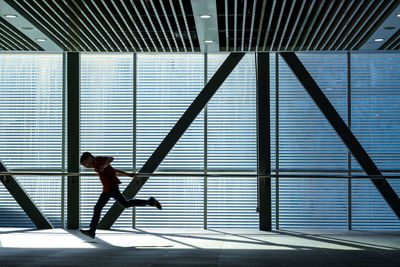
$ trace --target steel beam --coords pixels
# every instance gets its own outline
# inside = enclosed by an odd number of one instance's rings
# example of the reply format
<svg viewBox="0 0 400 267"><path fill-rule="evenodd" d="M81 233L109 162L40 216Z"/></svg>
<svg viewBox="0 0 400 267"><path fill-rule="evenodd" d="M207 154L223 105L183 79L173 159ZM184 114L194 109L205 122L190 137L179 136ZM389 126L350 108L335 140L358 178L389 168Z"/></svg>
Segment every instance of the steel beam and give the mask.
<svg viewBox="0 0 400 267"><path fill-rule="evenodd" d="M206 105L221 85L240 61L244 55L244 53L231 53L209 81L193 102L178 121L165 138L138 172L141 173L153 173L187 129ZM125 209L120 204L115 203L105 215L100 222L98 228L103 229L109 229ZM132 180L123 193L126 198L130 199L134 197L142 187L148 179L150 177L143 177L143 178Z"/></svg>
<svg viewBox="0 0 400 267"><path fill-rule="evenodd" d="M79 146L79 114L80 110L79 99L79 91L80 84L79 80L80 66L80 54L77 52L67 52L67 95L68 99L67 110L67 127L68 131L67 138L68 136L67 150L68 152L67 171L73 173L79 173L79 161L80 155ZM67 187L67 229L79 229L79 176L68 176Z"/></svg>
<svg viewBox="0 0 400 267"><path fill-rule="evenodd" d="M258 52L257 55L257 86L256 90L257 104L257 165L258 173L262 175L271 175L271 169L270 128L270 80L269 53ZM271 178L263 177L258 177L258 200L259 222L259 229L265 231L272 231L271 210Z"/></svg>
<svg viewBox="0 0 400 267"><path fill-rule="evenodd" d="M49 229L54 228L50 222L41 211L35 204L19 183L16 178L11 175L5 176L0 176L0 180L13 197L24 211L29 217L36 226L37 228L42 229ZM0 160L0 172L8 172L6 167Z"/></svg>
<svg viewBox="0 0 400 267"><path fill-rule="evenodd" d="M282 52L280 54L286 62L306 90L324 115L351 152L365 172L369 175L375 175L382 176L382 174L370 157L348 127L330 102L301 62L293 52ZM396 193L386 179L371 179L371 180L397 216L400 220L400 200Z"/></svg>

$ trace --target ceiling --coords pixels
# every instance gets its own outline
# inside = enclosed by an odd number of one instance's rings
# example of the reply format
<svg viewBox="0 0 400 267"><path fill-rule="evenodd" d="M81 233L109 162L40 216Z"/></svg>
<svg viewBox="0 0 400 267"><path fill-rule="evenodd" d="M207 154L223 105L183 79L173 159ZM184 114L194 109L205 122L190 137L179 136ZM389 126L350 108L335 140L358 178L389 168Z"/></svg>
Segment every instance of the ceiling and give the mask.
<svg viewBox="0 0 400 267"><path fill-rule="evenodd" d="M221 51L324 51L361 50L365 44L371 43L371 38L381 31L385 36L384 40L376 44L372 42L377 50L400 50L400 17L392 19L400 8L400 0L177 0L2 0L1 5L7 5L27 21L15 23L13 18L6 18L3 13L0 22L0 51L33 51L52 50L34 37L32 28L46 37L47 42L51 42L62 51L141 52L172 52ZM214 12L210 19L202 19L197 15L203 12ZM213 48L203 42L213 35ZM393 25L386 26L388 18L393 20Z"/></svg>

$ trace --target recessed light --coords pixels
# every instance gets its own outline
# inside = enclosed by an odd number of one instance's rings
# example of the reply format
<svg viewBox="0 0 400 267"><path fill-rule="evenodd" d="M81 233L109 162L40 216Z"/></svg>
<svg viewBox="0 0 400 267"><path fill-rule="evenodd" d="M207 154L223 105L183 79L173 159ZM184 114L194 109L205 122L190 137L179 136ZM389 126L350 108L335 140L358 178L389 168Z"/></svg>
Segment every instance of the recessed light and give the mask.
<svg viewBox="0 0 400 267"><path fill-rule="evenodd" d="M386 30L392 30L396 28L393 26L387 26L383 28Z"/></svg>
<svg viewBox="0 0 400 267"><path fill-rule="evenodd" d="M400 13L395 16L400 17Z"/></svg>
<svg viewBox="0 0 400 267"><path fill-rule="evenodd" d="M44 42L47 40L43 38L36 38L35 40L39 42Z"/></svg>
<svg viewBox="0 0 400 267"><path fill-rule="evenodd" d="M15 18L18 16L14 14L5 14L4 16L8 18Z"/></svg>
<svg viewBox="0 0 400 267"><path fill-rule="evenodd" d="M377 42L381 42L385 40L382 38L375 38L374 41Z"/></svg>
<svg viewBox="0 0 400 267"><path fill-rule="evenodd" d="M32 30L35 28L31 27L23 27L20 29L25 30Z"/></svg>
<svg viewBox="0 0 400 267"><path fill-rule="evenodd" d="M213 43L215 41L213 40L204 40L205 43Z"/></svg>
<svg viewBox="0 0 400 267"><path fill-rule="evenodd" d="M210 15L200 15L200 18L207 19L213 17Z"/></svg>

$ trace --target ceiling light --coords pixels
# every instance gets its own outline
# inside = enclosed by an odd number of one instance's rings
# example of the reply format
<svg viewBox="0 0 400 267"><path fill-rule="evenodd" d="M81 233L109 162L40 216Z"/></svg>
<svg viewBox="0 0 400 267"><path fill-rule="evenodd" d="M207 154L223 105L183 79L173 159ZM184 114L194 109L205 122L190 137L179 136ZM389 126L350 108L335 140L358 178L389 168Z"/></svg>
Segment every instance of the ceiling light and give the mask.
<svg viewBox="0 0 400 267"><path fill-rule="evenodd" d="M35 40L39 42L44 42L47 40L43 38L36 38Z"/></svg>
<svg viewBox="0 0 400 267"><path fill-rule="evenodd" d="M374 41L377 42L381 42L385 40L382 38L375 38Z"/></svg>
<svg viewBox="0 0 400 267"><path fill-rule="evenodd" d="M400 13L395 16L400 17Z"/></svg>
<svg viewBox="0 0 400 267"><path fill-rule="evenodd" d="M200 18L207 19L211 18L213 16L209 15L200 15Z"/></svg>
<svg viewBox="0 0 400 267"><path fill-rule="evenodd" d="M23 27L20 29L25 30L32 30L35 28L31 27Z"/></svg>
<svg viewBox="0 0 400 267"><path fill-rule="evenodd" d="M8 18L16 18L17 16L18 15L10 14L5 14L4 16Z"/></svg>
<svg viewBox="0 0 400 267"><path fill-rule="evenodd" d="M213 40L204 40L205 43L213 43L215 41Z"/></svg>
<svg viewBox="0 0 400 267"><path fill-rule="evenodd" d="M387 26L383 28L386 30L392 30L396 28L393 26Z"/></svg>

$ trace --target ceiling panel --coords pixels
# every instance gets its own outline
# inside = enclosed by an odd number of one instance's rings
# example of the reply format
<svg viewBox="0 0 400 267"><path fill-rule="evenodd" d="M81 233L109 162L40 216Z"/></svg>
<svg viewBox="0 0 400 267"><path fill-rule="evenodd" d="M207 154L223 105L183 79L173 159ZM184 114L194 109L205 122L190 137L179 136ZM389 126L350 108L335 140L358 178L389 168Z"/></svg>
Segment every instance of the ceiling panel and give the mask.
<svg viewBox="0 0 400 267"><path fill-rule="evenodd" d="M44 0L4 0L65 51L156 52L194 52L204 50L204 44L200 46L191 2L203 3L199 0ZM400 4L400 0L274 0L215 0L218 26L219 51L325 51L358 50L393 11ZM36 44L2 19L0 23L0 50L43 50ZM398 31L378 49L399 50L399 33Z"/></svg>

